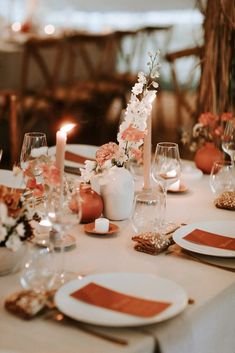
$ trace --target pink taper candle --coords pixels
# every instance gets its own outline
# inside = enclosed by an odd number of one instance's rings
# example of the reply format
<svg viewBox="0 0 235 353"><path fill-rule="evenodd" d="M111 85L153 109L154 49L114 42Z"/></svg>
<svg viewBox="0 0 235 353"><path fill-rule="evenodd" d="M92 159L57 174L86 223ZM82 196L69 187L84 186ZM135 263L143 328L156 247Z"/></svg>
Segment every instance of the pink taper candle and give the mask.
<svg viewBox="0 0 235 353"><path fill-rule="evenodd" d="M152 144L152 139L151 137L152 133L151 124L152 126L152 121L151 114L150 114L147 119L147 134L145 135L144 142L143 160L144 170L144 190L149 190L151 187L151 164Z"/></svg>
<svg viewBox="0 0 235 353"><path fill-rule="evenodd" d="M64 126L56 133L56 167L59 169L60 173L60 179L62 185L63 180L64 164L65 154L65 150L67 138L67 132L68 132L76 125L74 124L68 124Z"/></svg>
<svg viewBox="0 0 235 353"><path fill-rule="evenodd" d="M67 133L64 131L59 130L56 134L56 167L59 169L60 173L60 181L62 181L63 177L64 166L65 150L66 143L67 139Z"/></svg>

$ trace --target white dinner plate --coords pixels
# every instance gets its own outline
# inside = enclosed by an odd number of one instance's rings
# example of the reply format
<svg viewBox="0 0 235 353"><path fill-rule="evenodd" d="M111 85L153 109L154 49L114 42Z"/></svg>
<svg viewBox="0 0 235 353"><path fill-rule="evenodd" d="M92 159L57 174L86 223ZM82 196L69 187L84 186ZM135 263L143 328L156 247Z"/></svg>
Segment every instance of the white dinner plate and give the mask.
<svg viewBox="0 0 235 353"><path fill-rule="evenodd" d="M14 176L13 171L4 169L0 169L0 185L4 185L8 187L17 188L23 188L24 183L22 175L19 174Z"/></svg>
<svg viewBox="0 0 235 353"><path fill-rule="evenodd" d="M170 318L178 314L184 310L187 305L188 300L187 295L183 288L174 282L167 279L162 278L149 274L127 273L109 273L105 274L96 274L87 276L80 280L75 280L66 284L59 289L55 296L55 302L59 310L71 318L84 322L96 325L118 327L138 326L157 323ZM94 282L107 288L118 291L122 293L150 300L165 301L172 303L168 308L157 315L150 318L139 317L118 312L85 303L70 296L70 294L92 282Z"/></svg>
<svg viewBox="0 0 235 353"><path fill-rule="evenodd" d="M69 151L77 154L84 157L95 159L96 152L99 146L80 144L67 144L66 147L66 151ZM48 150L49 155L51 156L55 155L56 151L56 146L50 146ZM65 160L65 165L77 167L79 164L75 162Z"/></svg>
<svg viewBox="0 0 235 353"><path fill-rule="evenodd" d="M198 253L206 255L224 257L235 257L235 251L222 249L217 248L198 244L189 241L183 238L195 229L198 229L210 232L224 236L228 236L234 238L235 238L235 221L205 221L203 222L193 223L182 227L175 231L173 235L173 240L184 249L192 251Z"/></svg>

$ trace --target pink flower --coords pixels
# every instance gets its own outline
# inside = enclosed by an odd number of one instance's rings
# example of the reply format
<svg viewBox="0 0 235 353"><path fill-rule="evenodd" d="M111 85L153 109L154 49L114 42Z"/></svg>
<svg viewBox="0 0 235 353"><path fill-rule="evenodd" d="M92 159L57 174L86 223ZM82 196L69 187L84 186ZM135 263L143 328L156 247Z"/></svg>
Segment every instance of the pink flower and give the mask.
<svg viewBox="0 0 235 353"><path fill-rule="evenodd" d="M33 190L34 197L35 196L41 196L44 192L44 186L41 184L37 184L36 179L35 177L30 179L27 182L26 187L32 190Z"/></svg>
<svg viewBox="0 0 235 353"><path fill-rule="evenodd" d="M131 124L130 125L127 129L125 129L122 134L122 139L126 141L133 142L137 142L144 138L144 137L146 133L145 131L142 131L136 128Z"/></svg>
<svg viewBox="0 0 235 353"><path fill-rule="evenodd" d="M53 164L42 164L41 168L42 168L43 173L43 177L45 178L47 184L59 185L60 183L60 172L58 168Z"/></svg>
<svg viewBox="0 0 235 353"><path fill-rule="evenodd" d="M202 113L200 116L198 122L205 126L207 126L212 128L216 127L217 123L219 119L219 117L209 112L205 113Z"/></svg>
<svg viewBox="0 0 235 353"><path fill-rule="evenodd" d="M223 113L220 118L222 122L223 121L227 121L233 119L233 114L229 112L225 112L227 113Z"/></svg>
<svg viewBox="0 0 235 353"><path fill-rule="evenodd" d="M109 143L103 145L97 150L96 155L96 160L98 164L98 165L102 166L106 161L111 160L114 158L115 158L116 154L117 153L119 148L117 144L113 142L109 142Z"/></svg>
<svg viewBox="0 0 235 353"><path fill-rule="evenodd" d="M140 163L144 162L143 161L142 158L143 160L143 154L141 149L132 148L131 151L132 156Z"/></svg>

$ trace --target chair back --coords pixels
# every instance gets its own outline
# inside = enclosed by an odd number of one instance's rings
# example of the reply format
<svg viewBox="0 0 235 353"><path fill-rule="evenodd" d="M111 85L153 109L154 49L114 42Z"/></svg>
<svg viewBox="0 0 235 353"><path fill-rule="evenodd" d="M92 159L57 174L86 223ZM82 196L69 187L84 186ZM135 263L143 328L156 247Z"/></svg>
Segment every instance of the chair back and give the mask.
<svg viewBox="0 0 235 353"><path fill-rule="evenodd" d="M68 56L67 79L68 83L73 84L78 80L90 80L94 82L100 79L106 73L113 69L114 65L114 54L112 50L113 46L113 35L108 33L109 34L99 34L81 33L77 32L66 36L66 40L68 47Z"/></svg>
<svg viewBox="0 0 235 353"><path fill-rule="evenodd" d="M0 91L0 120L2 125L1 130L1 141L4 141L4 146L0 145L3 150L3 159L5 159L5 155L7 155L7 160L5 160L6 167L11 167L15 163L17 163L19 158L20 144L22 139L21 118L20 113L19 115L18 97L16 93L12 91Z"/></svg>
<svg viewBox="0 0 235 353"><path fill-rule="evenodd" d="M189 48L166 54L165 58L168 62L170 64L172 80L173 88L175 93L176 105L176 112L177 126L181 126L183 122L182 119L185 112L193 124L196 118L195 115L196 111L195 106L197 100L198 90L198 85L200 74L201 69L203 48L199 46L195 47ZM187 70L189 73L187 80L183 83L180 79L180 73L178 69L178 64L184 60L184 65L187 65L186 60L190 60L189 63L190 68Z"/></svg>
<svg viewBox="0 0 235 353"><path fill-rule="evenodd" d="M64 42L63 38L56 38L33 38L28 40L24 45L23 60L22 64L21 81L21 90L23 94L30 91L35 92L42 90L47 90L53 92L53 90L61 79L62 73L62 67L64 55Z"/></svg>

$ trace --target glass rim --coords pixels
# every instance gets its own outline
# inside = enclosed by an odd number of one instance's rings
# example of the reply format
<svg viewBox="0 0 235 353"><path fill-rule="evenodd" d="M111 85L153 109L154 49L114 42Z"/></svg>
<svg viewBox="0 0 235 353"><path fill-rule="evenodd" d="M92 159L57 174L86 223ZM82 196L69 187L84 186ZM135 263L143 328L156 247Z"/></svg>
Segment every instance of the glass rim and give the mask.
<svg viewBox="0 0 235 353"><path fill-rule="evenodd" d="M26 136L29 137L27 136L36 137L46 137L46 134L42 132L28 132L23 135Z"/></svg>
<svg viewBox="0 0 235 353"><path fill-rule="evenodd" d="M156 149L158 146L163 147L170 147L168 148L178 147L178 144L174 142L159 142L158 144L157 142Z"/></svg>

